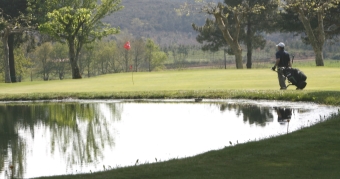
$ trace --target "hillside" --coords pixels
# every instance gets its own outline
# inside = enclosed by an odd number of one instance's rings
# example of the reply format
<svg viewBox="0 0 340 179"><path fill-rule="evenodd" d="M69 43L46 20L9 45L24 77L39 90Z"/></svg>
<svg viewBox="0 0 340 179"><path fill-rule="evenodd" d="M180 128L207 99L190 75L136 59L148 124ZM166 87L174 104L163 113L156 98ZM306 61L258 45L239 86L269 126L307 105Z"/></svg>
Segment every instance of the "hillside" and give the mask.
<svg viewBox="0 0 340 179"><path fill-rule="evenodd" d="M206 17L204 14L198 14L186 16L181 16L177 15L175 9L180 7L185 2L178 0L122 0L123 10L114 13L103 21L110 24L113 26L119 26L123 31L127 31L137 37L149 37L154 39L158 44L170 44L174 43L183 44L196 44L196 33L191 26L192 23L200 24L204 24Z"/></svg>

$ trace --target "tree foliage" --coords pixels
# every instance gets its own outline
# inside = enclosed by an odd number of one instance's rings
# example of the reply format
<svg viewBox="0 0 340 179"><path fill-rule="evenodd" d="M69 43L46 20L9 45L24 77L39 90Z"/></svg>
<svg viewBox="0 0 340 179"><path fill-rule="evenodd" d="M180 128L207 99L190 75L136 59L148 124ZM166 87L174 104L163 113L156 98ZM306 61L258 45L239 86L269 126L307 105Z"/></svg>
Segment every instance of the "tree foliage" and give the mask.
<svg viewBox="0 0 340 179"><path fill-rule="evenodd" d="M39 73L42 75L42 79L45 81L48 81L53 70L53 62L51 58L53 47L51 43L49 42L47 42L38 47L35 53L36 59L39 65L39 69L41 69Z"/></svg>
<svg viewBox="0 0 340 179"><path fill-rule="evenodd" d="M138 70L141 66L143 62L144 60L145 62L146 50L146 42L141 38L136 38L138 39L134 39L131 43L133 47L131 50L132 51L133 65L133 71L137 72Z"/></svg>
<svg viewBox="0 0 340 179"><path fill-rule="evenodd" d="M23 0L15 0L11 1L7 0L0 0L0 34L3 45L3 49L4 53L3 57L4 61L5 81L7 83L16 82L15 62L14 57L14 34L21 34L31 28L31 21L32 17L26 13L27 2Z"/></svg>
<svg viewBox="0 0 340 179"><path fill-rule="evenodd" d="M15 62L16 75L18 79L18 82L21 82L22 80L29 71L30 67L31 69L32 62L30 58L24 55L26 54L22 53L26 50L23 49L23 47L19 47L14 50L15 58L16 59Z"/></svg>
<svg viewBox="0 0 340 179"><path fill-rule="evenodd" d="M234 6L227 4L230 1L225 1L225 3L218 3L218 5L213 5L209 4L202 9L202 11L210 15L213 15L217 24L218 28L222 31L222 35L232 50L235 55L236 67L238 69L243 69L242 54L242 49L240 45L240 37L242 26L242 21L246 18L248 14L256 14L261 13L263 9L266 9L261 5L257 3L251 7L249 1L242 1L241 3Z"/></svg>
<svg viewBox="0 0 340 179"><path fill-rule="evenodd" d="M69 58L72 70L72 78L77 79L82 78L80 72L78 61L79 54L84 44L90 43L97 39L110 35L118 33L120 29L110 27L110 25L106 24L101 21L104 17L123 8L120 4L120 0L101 0L99 5L96 0L70 0L62 2L55 0L46 3L47 8L52 7L53 11L47 13L48 20L39 26L39 30L50 35L60 41L66 41L69 47Z"/></svg>
<svg viewBox="0 0 340 179"><path fill-rule="evenodd" d="M265 41L261 33L264 32L273 32L274 30L275 16L278 5L277 1L269 0L260 0L256 1L246 0L229 0L224 2L224 4L215 5L209 4L203 8L203 11L209 14L213 14L217 12L218 6L220 7L219 11L223 13L218 17L224 17L223 20L219 22L215 15L215 21L207 19L205 25L201 27L197 27L194 23L193 28L200 33L197 37L198 43L203 43L207 42L207 44L203 46L203 50L207 49L214 50L229 45L229 49L226 50L231 54L235 55L236 58L240 59L240 51L238 47L235 43L235 39L238 39L239 43L244 43L247 47L247 68L251 68L252 64L252 49L263 48L265 44ZM224 37L220 27L222 22L224 23L224 29L230 32L224 32L226 39L220 37ZM239 66L242 64L239 61Z"/></svg>
<svg viewBox="0 0 340 179"><path fill-rule="evenodd" d="M323 47L326 40L326 32L325 28L324 19L327 13L330 9L335 8L339 5L339 0L306 0L302 1L298 0L287 0L286 3L282 4L284 8L293 12L297 14L299 19L304 27L304 31L308 37L308 41L312 46L315 53L315 61L317 66L324 66L323 57ZM317 20L315 24L313 24L313 20Z"/></svg>
<svg viewBox="0 0 340 179"><path fill-rule="evenodd" d="M193 23L192 25L194 30L198 32L200 32L199 33L196 38L196 39L199 43L203 45L202 48L203 51L208 51L206 50L213 51L217 51L221 48L226 47L229 45L223 37L222 32L218 27L214 20L207 18L205 23L204 25L200 27Z"/></svg>
<svg viewBox="0 0 340 179"><path fill-rule="evenodd" d="M160 51L160 49L158 45L154 43L154 41L150 39L147 39L146 46L146 58L148 65L149 72L154 71L152 70L163 69L164 67L163 62L167 59L167 55L164 52Z"/></svg>

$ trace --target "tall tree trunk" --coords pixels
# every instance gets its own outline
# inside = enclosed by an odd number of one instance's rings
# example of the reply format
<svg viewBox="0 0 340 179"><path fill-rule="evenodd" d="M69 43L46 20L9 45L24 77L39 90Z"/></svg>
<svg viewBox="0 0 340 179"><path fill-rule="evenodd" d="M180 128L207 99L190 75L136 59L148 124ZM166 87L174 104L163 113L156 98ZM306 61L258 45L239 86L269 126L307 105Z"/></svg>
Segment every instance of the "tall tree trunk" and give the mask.
<svg viewBox="0 0 340 179"><path fill-rule="evenodd" d="M234 43L230 44L232 49L235 56L235 61L237 70L238 69L243 69L243 62L242 53L242 49L238 42L232 41Z"/></svg>
<svg viewBox="0 0 340 179"><path fill-rule="evenodd" d="M69 40L68 39L69 51L69 56L72 72L72 79L81 79L82 77L80 73L78 62L78 58L77 57L75 47L75 43L73 39Z"/></svg>
<svg viewBox="0 0 340 179"><path fill-rule="evenodd" d="M236 67L238 69L243 69L243 62L242 53L242 49L240 49L236 51L233 52L235 53Z"/></svg>
<svg viewBox="0 0 340 179"><path fill-rule="evenodd" d="M316 66L324 66L323 57L323 46L325 42L325 36L323 20L323 16L324 14L322 9L317 15L318 17L318 27L315 33L315 30L314 32L310 24L310 19L307 18L302 10L300 11L299 12L299 18L303 25L306 31L309 41L311 44L313 48L315 55Z"/></svg>
<svg viewBox="0 0 340 179"><path fill-rule="evenodd" d="M11 83L10 71L9 62L9 50L8 43L9 29L5 28L3 34L4 32L2 39L3 44L4 58L4 62L5 78L5 83Z"/></svg>
<svg viewBox="0 0 340 179"><path fill-rule="evenodd" d="M223 15L216 13L218 14L214 14L216 20L219 28L222 32L224 38L228 43L232 49L235 55L236 67L238 69L243 69L242 49L239 44L238 40L240 31L240 21L238 15L235 15L235 22L236 24L234 36L232 37L230 32L228 29L228 24L226 24L223 20Z"/></svg>
<svg viewBox="0 0 340 179"><path fill-rule="evenodd" d="M323 57L323 52L322 48L323 50L322 46L318 48L319 49L314 50L315 54L315 58L316 66L324 66Z"/></svg>
<svg viewBox="0 0 340 179"><path fill-rule="evenodd" d="M224 49L224 65L226 70L227 68L227 60L226 56L227 52L227 49Z"/></svg>
<svg viewBox="0 0 340 179"><path fill-rule="evenodd" d="M252 52L253 48L252 45L253 37L252 39L253 35L252 32L250 19L248 17L247 32L247 63L246 65L247 69L251 69L252 67Z"/></svg>
<svg viewBox="0 0 340 179"><path fill-rule="evenodd" d="M10 34L8 38L8 42L9 56L9 63L10 73L11 81L12 83L17 82L16 77L15 65L14 48L14 34Z"/></svg>

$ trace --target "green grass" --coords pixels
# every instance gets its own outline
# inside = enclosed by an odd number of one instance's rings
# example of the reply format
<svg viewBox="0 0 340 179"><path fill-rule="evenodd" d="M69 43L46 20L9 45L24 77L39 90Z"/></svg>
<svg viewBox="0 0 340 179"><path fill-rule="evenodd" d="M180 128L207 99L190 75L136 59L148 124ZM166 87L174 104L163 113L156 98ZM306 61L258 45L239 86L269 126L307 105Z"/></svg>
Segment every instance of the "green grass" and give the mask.
<svg viewBox="0 0 340 179"><path fill-rule="evenodd" d="M325 104L340 105L340 69L329 67L305 67L300 69L308 76L306 89L302 91L297 91L292 87L285 91L278 90L277 75L268 69L236 70L200 70L170 71L134 74L134 85L130 73L113 74L88 79L39 82L28 82L12 84L0 84L0 100L15 100L67 98L92 99L157 98L161 99L168 98L193 98L197 97L208 98L238 98L301 101L311 101ZM50 178L155 178L293 178L336 178L340 176L340 114L337 114L327 121L290 134L255 142L242 144L184 159L176 159L165 162L117 169L93 174L46 177Z"/></svg>
<svg viewBox="0 0 340 179"><path fill-rule="evenodd" d="M279 87L276 73L268 69L237 70L233 69L223 70L197 70L175 71L152 72L134 73L134 84L132 81L132 73L125 73L113 74L86 79L78 80L46 81L26 82L10 84L0 83L0 100L18 100L66 98L92 99L99 98L121 99L126 98L193 98L197 97L208 98L240 98L263 99L274 99L300 101L314 101L319 103L340 105L339 91L340 87L340 77L339 68L321 67L307 67L301 69L308 77L307 82L308 84L304 91L296 91L294 86L290 87L287 91L278 91Z"/></svg>
<svg viewBox="0 0 340 179"><path fill-rule="evenodd" d="M187 90L229 90L233 89L238 90L275 90L279 88L276 73L268 69L237 70L233 69L223 70L196 70L174 71L150 72L134 73L134 84L132 83L132 73L123 73L113 74L86 79L78 80L69 80L42 81L26 82L10 84L0 83L0 94L4 94L41 93L56 93L83 92L87 93L96 92L110 92L160 91ZM301 69L308 77L306 90L340 90L340 68L314 67L307 67Z"/></svg>
<svg viewBox="0 0 340 179"><path fill-rule="evenodd" d="M305 67L315 67L315 61L313 60L309 61L303 60L299 61L294 61L294 64L292 64L298 68ZM340 66L340 60L324 60L324 65L327 67L332 67L339 68Z"/></svg>

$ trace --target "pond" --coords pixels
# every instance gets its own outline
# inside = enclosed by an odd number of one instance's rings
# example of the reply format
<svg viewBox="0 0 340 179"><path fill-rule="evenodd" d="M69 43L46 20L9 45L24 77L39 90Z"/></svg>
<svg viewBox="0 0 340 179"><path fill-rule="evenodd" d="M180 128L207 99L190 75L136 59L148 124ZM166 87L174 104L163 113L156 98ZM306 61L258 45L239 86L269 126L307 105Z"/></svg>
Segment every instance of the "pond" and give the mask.
<svg viewBox="0 0 340 179"><path fill-rule="evenodd" d="M216 150L247 142L286 134L326 119L338 110L337 108L309 103L295 103L276 101L228 100L205 100L201 102L195 102L191 100L138 100L73 101L4 102L0 104L0 178L8 178L12 177L23 178L56 175L87 173L127 166L164 161L171 159L189 157L212 150Z"/></svg>

